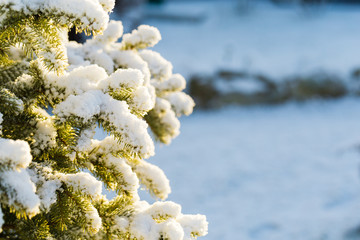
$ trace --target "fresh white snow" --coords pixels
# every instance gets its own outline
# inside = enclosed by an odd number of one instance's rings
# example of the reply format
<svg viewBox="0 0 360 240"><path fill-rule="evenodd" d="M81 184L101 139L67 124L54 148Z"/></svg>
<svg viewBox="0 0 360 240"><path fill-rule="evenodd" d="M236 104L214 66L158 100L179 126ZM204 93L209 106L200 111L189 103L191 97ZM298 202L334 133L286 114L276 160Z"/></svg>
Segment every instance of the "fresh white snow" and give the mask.
<svg viewBox="0 0 360 240"><path fill-rule="evenodd" d="M181 134L168 146L158 145L155 150L156 155L149 161L161 168L170 180L171 192L168 199L180 204L184 212L205 214L209 223L209 235L204 239L213 240L334 240L351 239L349 233L360 226L360 164L360 100L349 98L341 100L324 102L316 101L302 104L290 103L285 105L269 107L258 106L252 108L236 107L206 112L196 112L189 117L181 118ZM294 6L276 7L264 1L252 1L254 7L248 14L240 14L236 9L236 1L170 1L159 8L146 7L145 13L148 17L142 22L159 28L163 39L153 48L174 65L174 72L182 73L187 78L195 73L210 74L220 69L227 69L255 74L263 74L275 80L282 80L289 76L319 73L335 74L345 79L360 65L360 24L360 6L329 5L317 12L304 12ZM142 191L141 198L151 201L149 195ZM259 87L250 84L247 89ZM231 86L234 90L244 86Z"/></svg>
<svg viewBox="0 0 360 240"><path fill-rule="evenodd" d="M329 240L358 239L359 236L351 238L351 233L360 226L360 164L360 99L348 98L329 102L314 101L301 104L295 103L269 107L259 106L251 108L243 107L229 107L223 110L196 112L189 117L181 119L181 134L168 146L157 146L151 162L163 169L169 179L172 192L168 199L179 203L183 208L183 212L197 212L206 215L209 225L208 240ZM360 24L360 7L356 5L331 5L313 12L304 12L293 6L276 7L264 1L253 1L254 7L247 15L236 12L235 1L172 1L158 8L148 7L145 12L149 16L143 23L158 27L163 38L154 49L173 64L175 70L189 78L193 73L210 74L220 69L231 69L255 74L261 73L278 81L290 76L320 73L334 74L346 79L352 71L360 65ZM141 198L150 199L147 194L142 193Z"/></svg>
<svg viewBox="0 0 360 240"><path fill-rule="evenodd" d="M348 239L343 236L360 225L360 179L359 170L360 156L359 152L360 136L360 99L347 99L324 102L316 101L302 104L290 103L285 105L269 107L260 106L251 108L232 107L222 110L195 113L189 117L181 119L181 133L170 146L157 146L155 156L149 161L161 167L169 179L172 191L168 199L179 203L183 208L183 212L194 212L205 214L209 223L209 234L207 240L229 239L250 240L333 240ZM143 192L141 198L150 199Z"/></svg>

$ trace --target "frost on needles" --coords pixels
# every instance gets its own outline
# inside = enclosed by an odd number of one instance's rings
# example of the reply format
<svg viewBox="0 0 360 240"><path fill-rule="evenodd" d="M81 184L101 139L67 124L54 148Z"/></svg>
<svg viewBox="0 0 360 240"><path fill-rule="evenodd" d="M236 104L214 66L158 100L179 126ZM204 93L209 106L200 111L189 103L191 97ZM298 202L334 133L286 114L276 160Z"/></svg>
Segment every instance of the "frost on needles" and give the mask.
<svg viewBox="0 0 360 240"><path fill-rule="evenodd" d="M193 100L182 91L185 87L185 80L181 75L172 73L172 65L159 54L147 48L155 45L161 38L159 31L153 27L143 25L124 36L121 22L109 21L108 14L114 6L114 0L0 0L0 233L0 239L101 239L172 240L193 239L207 234L206 216L182 214L180 205L167 201L157 201L153 205L139 199L138 190L141 185L159 200L165 200L170 192L169 182L162 170L145 160L154 155L154 144L152 138L167 144L179 134L179 116L191 114L194 104ZM67 34L71 26L96 36L82 44L67 41ZM109 135L100 141L93 138L97 126L105 130ZM118 194L110 200L102 193L102 185Z"/></svg>

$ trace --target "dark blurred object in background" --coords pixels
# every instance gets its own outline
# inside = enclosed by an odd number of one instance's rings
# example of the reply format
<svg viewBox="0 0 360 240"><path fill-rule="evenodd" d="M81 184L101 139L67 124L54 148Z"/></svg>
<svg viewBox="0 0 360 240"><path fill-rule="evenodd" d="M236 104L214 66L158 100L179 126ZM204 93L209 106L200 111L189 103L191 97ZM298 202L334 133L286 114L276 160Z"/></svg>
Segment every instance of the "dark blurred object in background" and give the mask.
<svg viewBox="0 0 360 240"><path fill-rule="evenodd" d="M117 20L121 20L123 22L124 30L125 33L129 32L133 29L140 25L143 15L143 8L147 0L116 0L116 4L112 14L110 15L111 19Z"/></svg>
<svg viewBox="0 0 360 240"><path fill-rule="evenodd" d="M74 26L68 34L69 40L71 41L75 41L79 43L84 43L86 41L87 37L84 33L76 33L75 27Z"/></svg>
<svg viewBox="0 0 360 240"><path fill-rule="evenodd" d="M116 0L116 4L113 10L114 11L119 13L123 13L125 11L129 9L137 6L147 1L145 0Z"/></svg>
<svg viewBox="0 0 360 240"><path fill-rule="evenodd" d="M159 4L164 3L164 0L149 0L149 3L155 4Z"/></svg>
<svg viewBox="0 0 360 240"><path fill-rule="evenodd" d="M358 88L349 88L344 84L345 80L338 77L324 72L320 72L308 75L295 75L279 81L267 77L261 74L250 74L246 72L227 70L219 70L213 75L198 74L191 77L189 83L189 90L190 94L194 99L198 108L216 108L228 105L248 105L271 104L277 104L284 103L288 101L305 101L313 99L330 99L339 98L349 94L358 94ZM357 81L354 73L354 80Z"/></svg>

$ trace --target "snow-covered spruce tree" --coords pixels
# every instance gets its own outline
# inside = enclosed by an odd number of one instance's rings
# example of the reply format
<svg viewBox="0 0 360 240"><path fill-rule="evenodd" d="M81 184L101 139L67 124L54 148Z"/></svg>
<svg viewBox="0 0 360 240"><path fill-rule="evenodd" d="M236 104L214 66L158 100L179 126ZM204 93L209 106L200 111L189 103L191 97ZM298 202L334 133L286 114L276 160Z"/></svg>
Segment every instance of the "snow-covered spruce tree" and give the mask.
<svg viewBox="0 0 360 240"><path fill-rule="evenodd" d="M185 81L179 74L172 74L172 65L157 53L144 48L154 46L161 38L157 29L149 26L141 26L129 34L122 35L122 22L109 21L108 12L114 7L114 0L0 0L0 206L0 239L164 239L191 239L207 234L207 219L201 215L185 215L181 213L181 207L173 202L158 201L151 205L139 199L138 190L141 183L156 199L165 200L170 192L169 182L160 168L144 161L154 154L154 144L148 132L148 125L155 139L168 144L179 132L178 116L191 114L194 104L192 99L183 92ZM67 31L74 25L78 31L93 33L95 37L82 45L67 40ZM93 139L97 125L109 134L102 140ZM102 185L118 194L112 199L108 199L102 192Z"/></svg>

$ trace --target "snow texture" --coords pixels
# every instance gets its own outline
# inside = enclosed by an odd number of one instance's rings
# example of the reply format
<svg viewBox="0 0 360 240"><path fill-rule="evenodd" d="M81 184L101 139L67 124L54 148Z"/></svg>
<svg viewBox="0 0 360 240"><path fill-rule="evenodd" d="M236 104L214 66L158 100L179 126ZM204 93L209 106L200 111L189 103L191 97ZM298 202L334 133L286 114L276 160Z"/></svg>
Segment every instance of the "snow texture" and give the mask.
<svg viewBox="0 0 360 240"><path fill-rule="evenodd" d="M136 48L143 48L152 47L158 43L161 39L161 37L160 33L158 29L154 27L146 25L141 25L136 29L135 29L130 33L124 35L123 38L122 44L125 45L125 48L131 48L129 49Z"/></svg>
<svg viewBox="0 0 360 240"><path fill-rule="evenodd" d="M98 85L100 81L102 81L108 77L106 71L102 68L96 65L92 65L88 66L83 66L76 68L70 72L63 75L59 76L55 73L50 73L46 76L47 78L46 85L47 83L47 88L51 89L53 87L57 87L66 91L61 95L56 95L58 91L50 93L52 96L57 97L63 98L67 97L72 94L77 95L84 93L90 90L94 90L98 89Z"/></svg>
<svg viewBox="0 0 360 240"><path fill-rule="evenodd" d="M156 239L160 238L159 227L152 218L151 216L142 214L137 214L132 220L130 226L130 231L132 234L132 236L138 239Z"/></svg>
<svg viewBox="0 0 360 240"><path fill-rule="evenodd" d="M36 123L36 130L34 134L35 143L35 147L34 151L38 154L40 149L41 150L45 150L46 148L50 148L56 145L56 141L55 139L57 135L56 128L55 130L53 119L45 110L38 108L33 108L33 112L38 115L40 119Z"/></svg>
<svg viewBox="0 0 360 240"><path fill-rule="evenodd" d="M186 115L190 115L193 111L193 109L195 105L195 103L191 97L183 92L176 92L166 95L164 98L169 101L173 109L177 115L177 116Z"/></svg>
<svg viewBox="0 0 360 240"><path fill-rule="evenodd" d="M80 21L80 25L84 30L88 27L93 30L100 31L105 29L109 20L108 11L110 11L114 5L114 0L55 0L33 1L9 0L0 0L0 4L4 5L8 4L9 7L7 11L11 10L12 11L21 12L28 15L31 15L35 13L49 14L56 15L60 19L60 23L64 24L68 24L68 20L72 18Z"/></svg>
<svg viewBox="0 0 360 240"><path fill-rule="evenodd" d="M89 149L91 145L91 141L93 138L95 134L95 127L91 128L89 128L82 131L78 139L76 148L77 148L78 151L85 151Z"/></svg>
<svg viewBox="0 0 360 240"><path fill-rule="evenodd" d="M97 198L101 195L102 191L102 183L99 181L94 177L88 173L84 172L78 172L80 173L70 174L65 174L59 173L59 176L62 181L66 184L70 186L76 191L82 192L96 199Z"/></svg>
<svg viewBox="0 0 360 240"><path fill-rule="evenodd" d="M51 96L63 99L71 95L79 95L91 90L100 90L103 92L107 92L111 91L116 92L122 89L133 89L131 95L131 99L127 100L131 108L134 108L139 111L148 111L152 109L154 105L154 94L151 86L144 86L144 76L140 70L134 69L118 69L109 76L107 74L104 68L97 65L89 65L85 67L81 66L74 69L70 72L59 77L54 73L49 73L47 76L47 86L50 90L55 87L54 91L48 92ZM57 91L57 89L65 89L62 91Z"/></svg>
<svg viewBox="0 0 360 240"><path fill-rule="evenodd" d="M7 195L7 204L13 207L18 210L25 210L29 216L34 216L40 212L40 201L39 197L35 194L36 188L33 182L31 181L30 176L26 170L23 169L19 171L17 170L2 171L0 177L0 183L2 187L6 189L6 193L2 193Z"/></svg>
<svg viewBox="0 0 360 240"><path fill-rule="evenodd" d="M184 212L198 212L207 216L209 223L209 234L206 238L210 240L221 239L228 240L233 239L254 240L289 240L320 239L324 236L329 240L339 240L360 225L360 219L355 209L360 209L360 183L358 169L360 158L358 150L360 127L359 123L360 115L360 102L357 98L323 102L310 102L302 104L291 103L273 107L231 108L210 112L198 112L182 120L182 133L170 147L159 148L153 162L165 171L172 184L172 193L168 199L180 203ZM151 199L141 194L142 199Z"/></svg>
<svg viewBox="0 0 360 240"><path fill-rule="evenodd" d="M174 111L172 111L171 104L166 100L161 98L157 98L155 106L153 110L159 116L159 120L166 130L166 134L163 139L166 144L170 143L173 138L177 137L180 133L180 123L178 119L177 119Z"/></svg>
<svg viewBox="0 0 360 240"><path fill-rule="evenodd" d="M207 222L205 216L199 221L199 217L195 215L193 216L189 215L188 218L182 218L180 205L169 201L165 202L157 202L151 205L143 201L141 202L137 202L136 210L133 215L129 226L132 236L138 239L159 239L160 237L179 240L187 239L191 239L191 238L190 234L197 234L200 236L207 233ZM185 226L185 230L188 231L189 225L193 224L189 236L185 236L183 226ZM179 217L181 222L177 221Z"/></svg>
<svg viewBox="0 0 360 240"><path fill-rule="evenodd" d="M117 229L115 230L126 232L129 225L129 221L128 218L125 217L115 216L114 222L115 222L113 229Z"/></svg>
<svg viewBox="0 0 360 240"><path fill-rule="evenodd" d="M202 236L207 234L208 232L208 226L205 215L201 215L197 214L199 215L183 215L176 220L180 223L184 230L186 238L184 239L191 239L192 236Z"/></svg>
<svg viewBox="0 0 360 240"><path fill-rule="evenodd" d="M141 58L146 62L147 62L152 76L153 78L157 78L161 80L165 80L171 77L173 67L171 63L163 58L158 52L155 52L151 50L142 50L140 53Z"/></svg>
<svg viewBox="0 0 360 240"><path fill-rule="evenodd" d="M88 209L86 213L86 217L89 221L91 223L91 227L95 233L99 231L102 226L102 220L96 208L92 205L91 205L90 209Z"/></svg>
<svg viewBox="0 0 360 240"><path fill-rule="evenodd" d="M115 0L99 0L99 4L100 3L104 10L104 11L109 12L114 8L115 4Z"/></svg>
<svg viewBox="0 0 360 240"><path fill-rule="evenodd" d="M18 210L24 210L29 216L33 216L39 212L40 201L37 195L35 194L36 188L29 175L24 168L28 167L31 162L32 158L30 151L30 146L26 141L18 140L4 139L0 138L0 165L3 170L0 176L0 186L6 191L2 193L7 195L7 204Z"/></svg>
<svg viewBox="0 0 360 240"><path fill-rule="evenodd" d="M173 74L170 78L161 82L155 80L151 81L152 85L155 87L157 92L170 92L181 91L185 89L186 85L186 81L183 76L182 76L179 74Z"/></svg>
<svg viewBox="0 0 360 240"><path fill-rule="evenodd" d="M139 69L144 75L144 83L146 84L150 82L150 78L151 76L149 68L147 63L137 54L133 51L129 50L127 51L123 51L111 53L110 54L114 60L116 64L120 66L124 66L130 68Z"/></svg>
<svg viewBox="0 0 360 240"><path fill-rule="evenodd" d="M104 68L97 65L89 65L84 67L82 66L78 67L67 73L59 77L54 73L49 73L47 76L47 88L55 90L51 90L47 93L53 97L63 99L71 95L79 95L91 90L100 90L103 92L117 92L123 89L132 89L129 100L127 99L129 105L137 111L146 112L152 109L154 105L154 94L152 86L144 86L144 76L140 70L134 69L119 69L108 76ZM57 89L63 89L63 91L57 91Z"/></svg>
<svg viewBox="0 0 360 240"><path fill-rule="evenodd" d="M184 240L184 231L182 227L177 221L173 219L170 219L160 224L161 231L160 229L160 231L165 239Z"/></svg>
<svg viewBox="0 0 360 240"><path fill-rule="evenodd" d="M24 141L20 140L16 140L6 139L0 138L0 164L3 165L8 166L11 168L16 169L25 168L31 163L32 157L30 151L30 147L28 143Z"/></svg>
<svg viewBox="0 0 360 240"><path fill-rule="evenodd" d="M135 169L137 176L141 179L141 183L149 190L150 188L154 195L157 197L161 199L166 199L171 192L171 190L169 181L164 173L159 167L144 161L143 161L137 165Z"/></svg>
<svg viewBox="0 0 360 240"><path fill-rule="evenodd" d="M151 216L155 219L167 218L172 217L170 218L175 218L179 216L181 212L181 206L173 202L168 202L156 202L148 208L145 212L147 214Z"/></svg>
<svg viewBox="0 0 360 240"><path fill-rule="evenodd" d="M145 157L153 155L154 151L154 144L147 131L148 126L146 122L136 117L135 115L131 114L127 104L123 101L118 101L114 99L107 94L105 94L98 90L88 91L85 93L77 96L71 95L64 101L57 105L54 112L60 119L64 120L68 117L75 116L80 118L85 122L92 120L97 115L102 119L110 123L115 129L115 131L120 133L121 139L124 143L129 144L140 154Z"/></svg>
<svg viewBox="0 0 360 240"><path fill-rule="evenodd" d="M37 168L27 169L28 174L29 173L31 180L36 186L36 193L40 199L40 209L45 211L47 213L50 209L51 205L55 203L57 199L57 195L56 192L57 190L61 190L62 183L60 179L56 178L51 174L52 170L50 167L42 167L40 172Z"/></svg>
<svg viewBox="0 0 360 240"><path fill-rule="evenodd" d="M53 179L55 180L50 180L44 181L41 187L37 188L37 195L39 196L41 203L40 208L46 211L49 211L52 204L54 204L57 200L57 196L56 191L60 189L61 187L61 181L57 179Z"/></svg>
<svg viewBox="0 0 360 240"><path fill-rule="evenodd" d="M128 103L131 105L129 106L138 110L147 112L154 108L154 104L155 104L153 100L155 95L154 91L151 90L154 88L150 87L141 86L137 88L136 89L133 93L133 97L131 101Z"/></svg>
<svg viewBox="0 0 360 240"><path fill-rule="evenodd" d="M105 132L102 132L100 135L99 133L94 137L101 136L102 140L92 139L91 147L92 149L96 149L96 152L101 155L107 154L110 153L115 153L120 150L121 150L118 144L117 145L117 140L113 137L115 136L104 136Z"/></svg>
<svg viewBox="0 0 360 240"><path fill-rule="evenodd" d="M121 186L123 189L128 191L134 195L137 196L137 191L139 187L139 181L136 175L132 170L130 166L127 164L125 160L117 157L115 157L110 154L111 155L108 155L103 159L104 165L108 167L109 168L115 168L116 172L121 173L124 184Z"/></svg>
<svg viewBox="0 0 360 240"><path fill-rule="evenodd" d="M102 82L103 84L99 86L103 89L107 89L109 88L116 89L120 87L129 88L136 88L143 85L143 81L144 77L140 70L134 69L119 69L110 75L110 76L107 80Z"/></svg>
<svg viewBox="0 0 360 240"><path fill-rule="evenodd" d="M106 29L103 33L102 35L99 35L95 37L95 40L101 42L108 43L117 41L122 35L123 33L123 27L122 22L118 21L112 21L114 20L110 21Z"/></svg>

